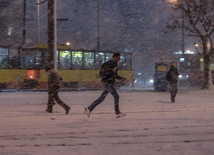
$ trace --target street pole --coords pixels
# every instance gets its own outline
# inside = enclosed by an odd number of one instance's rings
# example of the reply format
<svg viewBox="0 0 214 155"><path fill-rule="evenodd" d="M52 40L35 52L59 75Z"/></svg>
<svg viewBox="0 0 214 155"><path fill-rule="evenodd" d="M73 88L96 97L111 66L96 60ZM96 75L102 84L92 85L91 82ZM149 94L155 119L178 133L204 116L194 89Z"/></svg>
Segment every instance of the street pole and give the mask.
<svg viewBox="0 0 214 155"><path fill-rule="evenodd" d="M56 72L57 69L57 0L54 0L54 68Z"/></svg>
<svg viewBox="0 0 214 155"><path fill-rule="evenodd" d="M57 30L56 17L56 0L48 0L48 51L47 66L48 66L52 69L57 69L56 53L57 47L57 35L56 28Z"/></svg>
<svg viewBox="0 0 214 155"><path fill-rule="evenodd" d="M25 45L26 41L26 0L24 0L23 3L23 29L22 36L23 34L22 43L22 47Z"/></svg>
<svg viewBox="0 0 214 155"><path fill-rule="evenodd" d="M37 0L37 44L41 43L40 42L40 0Z"/></svg>
<svg viewBox="0 0 214 155"><path fill-rule="evenodd" d="M182 46L181 44L182 48L182 53L184 57L185 54L185 49L184 40L185 42L184 38L185 40L184 35L184 16L183 14L182 23Z"/></svg>
<svg viewBox="0 0 214 155"><path fill-rule="evenodd" d="M184 31L184 13L182 10L182 28L181 29L182 33L181 31L182 35L181 33L182 37L182 41L181 45L182 51L182 56L184 59L184 63L182 67L180 67L181 72L182 71L185 71L187 63L186 60L187 62L185 54L185 40L184 36L185 38L184 34L185 36Z"/></svg>
<svg viewBox="0 0 214 155"><path fill-rule="evenodd" d="M100 49L100 0L97 0L97 51L101 50Z"/></svg>

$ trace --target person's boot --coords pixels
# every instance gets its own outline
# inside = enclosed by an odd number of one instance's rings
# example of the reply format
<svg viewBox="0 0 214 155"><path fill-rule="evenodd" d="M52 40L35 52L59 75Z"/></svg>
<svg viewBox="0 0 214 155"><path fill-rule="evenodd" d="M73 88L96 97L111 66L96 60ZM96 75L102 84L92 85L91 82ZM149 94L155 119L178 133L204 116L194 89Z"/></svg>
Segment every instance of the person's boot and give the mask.
<svg viewBox="0 0 214 155"><path fill-rule="evenodd" d="M68 112L69 114L70 108L68 105L65 109L65 113L67 116Z"/></svg>
<svg viewBox="0 0 214 155"><path fill-rule="evenodd" d="M87 118L90 118L90 114L91 112L89 108L87 107L83 110L85 110L85 114L89 117Z"/></svg>
<svg viewBox="0 0 214 155"><path fill-rule="evenodd" d="M174 103L175 101L174 95L175 94L171 93L171 102Z"/></svg>
<svg viewBox="0 0 214 155"><path fill-rule="evenodd" d="M173 93L173 104L175 101L176 93Z"/></svg>
<svg viewBox="0 0 214 155"><path fill-rule="evenodd" d="M46 111L46 112L51 113L53 112L53 106L52 105L48 105Z"/></svg>

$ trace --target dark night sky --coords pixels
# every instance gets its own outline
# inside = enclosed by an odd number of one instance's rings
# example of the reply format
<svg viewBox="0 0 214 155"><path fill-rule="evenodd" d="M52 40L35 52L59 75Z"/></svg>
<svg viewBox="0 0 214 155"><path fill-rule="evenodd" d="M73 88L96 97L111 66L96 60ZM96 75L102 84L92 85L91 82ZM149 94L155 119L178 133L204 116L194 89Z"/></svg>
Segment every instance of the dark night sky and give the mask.
<svg viewBox="0 0 214 155"><path fill-rule="evenodd" d="M181 50L181 32L176 32L169 34L165 34L161 32L164 28L164 26L167 22L167 16L169 12L164 4L162 0L100 0L100 36L101 50L124 51L128 50L129 51L134 52L134 67L137 69L151 70L145 68L150 68L159 58L171 56L172 51ZM57 0L57 19L68 19L68 21L58 21L58 43L64 44L66 42L71 42L71 49L96 49L97 41L97 0ZM26 0L27 4L26 17L26 22L27 34L26 43L29 45L33 45L37 43L37 15L36 0ZM15 37L17 43L21 40L20 35L22 31L23 13L23 6L21 2L16 0L10 0L15 4L20 4L18 5L14 5L10 9L10 13L13 15L6 22L15 27L16 37L13 36L12 41ZM47 43L47 3L45 3L40 5L40 43ZM1 11L2 16L7 16L7 11ZM5 44L11 42L10 38L10 41L4 42ZM0 0L1 2L6 0Z"/></svg>
<svg viewBox="0 0 214 155"><path fill-rule="evenodd" d="M162 6L155 1L147 0L142 1L136 0L100 0L100 27L101 49L107 49L112 50L116 49L124 51L125 48L141 48L144 39L155 38L155 34L163 25L157 18L162 18L161 15L157 16L157 9ZM58 21L58 39L59 43L64 43L67 41L71 42L73 48L79 48L92 49L96 48L97 26L97 0L86 1L82 0L81 1L77 0L57 0L57 14L59 19L64 18L68 19L68 21ZM42 23L40 27L41 33L44 34L47 30L46 19L47 21L47 16L41 13L41 19ZM47 9L46 4L42 4L41 7L42 12L46 12ZM45 41L47 40L44 35L41 39ZM36 12L33 13L36 15Z"/></svg>

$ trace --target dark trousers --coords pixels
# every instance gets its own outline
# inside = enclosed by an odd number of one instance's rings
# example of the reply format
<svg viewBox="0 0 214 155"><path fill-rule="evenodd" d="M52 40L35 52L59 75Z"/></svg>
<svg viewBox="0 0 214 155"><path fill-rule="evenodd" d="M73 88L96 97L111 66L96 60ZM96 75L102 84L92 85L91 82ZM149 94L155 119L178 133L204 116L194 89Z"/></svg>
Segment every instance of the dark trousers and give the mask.
<svg viewBox="0 0 214 155"><path fill-rule="evenodd" d="M169 84L169 90L171 97L171 101L174 102L175 102L175 98L177 94L177 82L174 82L170 81Z"/></svg>
<svg viewBox="0 0 214 155"><path fill-rule="evenodd" d="M177 94L177 92L171 92L170 95L171 93L171 98L175 98Z"/></svg>
<svg viewBox="0 0 214 155"><path fill-rule="evenodd" d="M61 106L65 109L65 110L69 108L69 106L64 103L59 97L58 92L60 88L60 86L56 85L52 86L48 89L48 106L47 110L52 111L52 108L54 104L54 100Z"/></svg>
<svg viewBox="0 0 214 155"><path fill-rule="evenodd" d="M103 82L103 87L104 89L100 97L91 104L88 108L91 112L97 105L98 105L102 102L103 102L106 97L109 94L107 93L111 93L111 94L114 98L114 106L115 112L116 114L120 113L119 108L119 96L113 84L107 82Z"/></svg>
<svg viewBox="0 0 214 155"><path fill-rule="evenodd" d="M170 80L169 85L169 91L171 95L171 97L175 98L177 93L177 82L171 82Z"/></svg>

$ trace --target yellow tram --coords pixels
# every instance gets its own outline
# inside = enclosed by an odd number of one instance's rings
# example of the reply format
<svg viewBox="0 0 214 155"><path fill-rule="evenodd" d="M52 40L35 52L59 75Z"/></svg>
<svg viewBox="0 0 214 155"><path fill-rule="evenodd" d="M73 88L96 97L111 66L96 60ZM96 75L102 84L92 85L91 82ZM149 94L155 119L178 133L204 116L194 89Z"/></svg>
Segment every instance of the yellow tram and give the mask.
<svg viewBox="0 0 214 155"><path fill-rule="evenodd" d="M9 48L2 47L0 50L0 89L47 89L47 79L45 69L46 57L47 53L47 49L43 47L21 49ZM62 89L96 89L101 88L100 78L98 74L101 64L108 60L112 58L113 51L104 51L82 50L84 49L76 50L70 49L66 46L58 46L57 55L57 68L59 73L63 79L62 85ZM121 52L121 59L119 63L119 70L118 74L127 78L131 82L135 73L132 69L132 54L130 53ZM122 84L118 83L116 84L119 86Z"/></svg>

